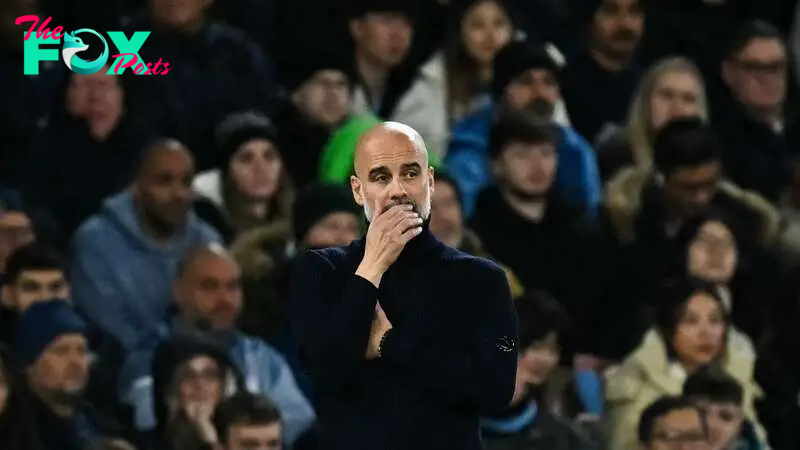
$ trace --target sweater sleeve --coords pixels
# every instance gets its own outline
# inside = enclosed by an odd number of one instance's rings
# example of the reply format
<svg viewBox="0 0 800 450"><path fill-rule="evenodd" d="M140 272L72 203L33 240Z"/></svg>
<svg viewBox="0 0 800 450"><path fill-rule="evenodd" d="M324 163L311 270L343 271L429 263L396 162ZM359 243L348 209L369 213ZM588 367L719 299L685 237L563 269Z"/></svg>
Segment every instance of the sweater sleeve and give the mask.
<svg viewBox="0 0 800 450"><path fill-rule="evenodd" d="M465 338L465 345L459 346L422 339L415 330L399 328L394 329L386 336L382 349L382 356L387 362L400 368L421 388L439 397L446 402L475 410L480 413L490 413L502 411L510 404L514 391L518 353L517 319L506 276L500 268L492 264L489 270L482 264L479 271L464 273L464 281L473 280L473 285L461 291L466 293L465 306L469 310L473 333Z"/></svg>
<svg viewBox="0 0 800 450"><path fill-rule="evenodd" d="M337 276L333 265L322 253L312 250L302 256L293 273L290 288L290 319L292 331L298 344L301 358L315 382L317 390L337 390L357 383L356 375L365 362L365 354L378 296L378 289L365 279L354 274L346 274L347 278L341 290L335 281Z"/></svg>
<svg viewBox="0 0 800 450"><path fill-rule="evenodd" d="M76 306L95 326L116 338L127 351L134 350L140 342L145 332L135 319L135 315L130 313L127 302L135 301L127 296L119 281L111 270L107 260L108 252L100 248L97 243L102 241L99 237L78 231L74 241L71 261L69 266L73 298Z"/></svg>

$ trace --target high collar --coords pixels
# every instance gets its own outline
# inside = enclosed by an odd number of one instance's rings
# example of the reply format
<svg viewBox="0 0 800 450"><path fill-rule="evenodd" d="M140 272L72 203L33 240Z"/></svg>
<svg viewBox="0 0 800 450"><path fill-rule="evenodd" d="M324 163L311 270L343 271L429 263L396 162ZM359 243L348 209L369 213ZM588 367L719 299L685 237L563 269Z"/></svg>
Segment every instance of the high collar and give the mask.
<svg viewBox="0 0 800 450"><path fill-rule="evenodd" d="M406 244L396 262L402 265L411 262L415 262L442 249L444 245L430 230L430 218L423 222L421 233ZM366 245L366 235L359 240L359 246L363 253Z"/></svg>

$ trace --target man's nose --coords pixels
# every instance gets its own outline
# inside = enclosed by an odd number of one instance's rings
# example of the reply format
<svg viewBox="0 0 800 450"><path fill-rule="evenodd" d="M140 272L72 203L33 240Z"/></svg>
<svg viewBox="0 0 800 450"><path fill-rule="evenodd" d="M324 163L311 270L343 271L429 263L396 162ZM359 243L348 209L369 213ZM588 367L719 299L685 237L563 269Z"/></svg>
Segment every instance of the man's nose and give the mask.
<svg viewBox="0 0 800 450"><path fill-rule="evenodd" d="M389 186L389 197L392 199L396 199L403 198L407 196L407 192L405 186L401 181L399 177L395 177Z"/></svg>

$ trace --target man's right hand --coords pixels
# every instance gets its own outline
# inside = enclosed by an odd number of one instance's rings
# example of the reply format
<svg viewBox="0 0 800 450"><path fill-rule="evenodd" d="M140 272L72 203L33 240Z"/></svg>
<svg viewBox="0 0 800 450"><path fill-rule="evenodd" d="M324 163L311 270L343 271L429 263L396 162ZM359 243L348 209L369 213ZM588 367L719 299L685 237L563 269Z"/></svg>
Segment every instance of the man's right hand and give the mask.
<svg viewBox="0 0 800 450"><path fill-rule="evenodd" d="M373 218L366 235L366 244L364 256L356 274L363 277L371 282L377 287L384 272L394 263L404 247L410 240L421 233L423 220L413 209L411 204L400 204L392 207Z"/></svg>

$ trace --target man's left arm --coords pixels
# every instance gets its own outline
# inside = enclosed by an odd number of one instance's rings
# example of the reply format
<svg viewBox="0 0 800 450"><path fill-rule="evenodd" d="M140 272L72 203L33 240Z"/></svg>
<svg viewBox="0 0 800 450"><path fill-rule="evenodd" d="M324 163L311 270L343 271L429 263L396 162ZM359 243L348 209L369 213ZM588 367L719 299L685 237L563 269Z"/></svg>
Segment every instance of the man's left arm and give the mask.
<svg viewBox="0 0 800 450"><path fill-rule="evenodd" d="M464 280L471 280L466 290L453 286L454 290L465 292L465 307L469 308L470 323L475 325L474 334L465 337L469 344L461 346L421 339L417 330L399 328L393 329L387 334L381 347L381 358L403 370L419 386L449 403L474 409L481 413L501 411L510 404L514 392L518 352L517 345L517 319L506 276L502 270L493 263L487 262L464 269Z"/></svg>

